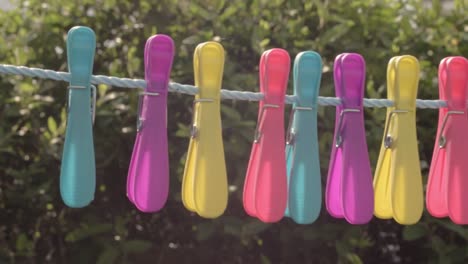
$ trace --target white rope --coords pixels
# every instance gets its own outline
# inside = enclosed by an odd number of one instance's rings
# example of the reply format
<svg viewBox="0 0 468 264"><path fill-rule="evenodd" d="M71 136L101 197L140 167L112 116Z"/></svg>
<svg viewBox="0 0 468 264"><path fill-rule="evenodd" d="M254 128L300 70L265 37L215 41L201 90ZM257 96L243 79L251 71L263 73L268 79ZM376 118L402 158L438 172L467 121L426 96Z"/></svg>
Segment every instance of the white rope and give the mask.
<svg viewBox="0 0 468 264"><path fill-rule="evenodd" d="M68 82L70 79L70 73L47 70L36 68L30 68L22 66L17 66L4 64L0 64L0 73L8 74L21 75L31 77L37 77L45 79L49 79ZM93 75L91 79L91 84L104 84L112 86L127 88L140 88L144 89L146 86L146 82L141 79L122 78L99 75ZM259 93L244 91L238 91L224 90L221 90L221 99L227 99L253 101L259 101L263 99L263 94ZM169 91L172 92L194 95L198 93L198 87L172 82L169 85ZM446 102L441 100L426 100L416 99L416 106L419 108L437 108L446 107ZM364 107L377 107L384 108L392 106L393 102L387 99L372 99L364 98ZM341 102L340 98L331 97L323 97L319 96L318 101L318 105L331 106L338 106ZM287 95L285 101L287 104L291 104L296 101L296 97L292 95Z"/></svg>

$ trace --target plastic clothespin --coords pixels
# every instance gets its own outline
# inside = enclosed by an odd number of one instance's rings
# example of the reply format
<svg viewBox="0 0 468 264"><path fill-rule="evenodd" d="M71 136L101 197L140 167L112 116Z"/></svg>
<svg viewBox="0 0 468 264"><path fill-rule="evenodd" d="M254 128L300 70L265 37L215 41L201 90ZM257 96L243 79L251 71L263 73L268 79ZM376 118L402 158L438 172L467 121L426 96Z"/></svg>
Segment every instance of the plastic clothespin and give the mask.
<svg viewBox="0 0 468 264"><path fill-rule="evenodd" d="M290 58L288 52L282 49L270 49L262 54L259 67L260 81L260 91L264 94L264 98L259 104L259 112L255 137L251 153L244 185L243 200L244 208L249 215L257 217L264 222L277 222L283 217L287 204L287 181L286 170L284 128L284 102L290 68Z"/></svg>
<svg viewBox="0 0 468 264"><path fill-rule="evenodd" d="M94 199L96 175L92 127L93 125L95 111L96 93L95 87L91 85L90 81L92 73L96 42L94 32L88 27L77 26L69 30L67 40L67 47L68 65L71 78L69 87L68 108L67 122L60 177L60 190L62 198L65 204L70 207L78 208L86 206ZM93 96L93 100L91 103L91 96Z"/></svg>
<svg viewBox="0 0 468 264"><path fill-rule="evenodd" d="M439 66L439 87L440 99L447 101L447 107L439 109L439 118L436 142L430 169L427 188L426 203L429 213L435 217L445 217L449 216L454 223L461 224L468 224L468 178L466 174L468 171L468 163L465 158L468 154L468 143L466 136L468 133L468 119L467 115L468 103L468 60L463 57L449 57L443 59Z"/></svg>
<svg viewBox="0 0 468 264"><path fill-rule="evenodd" d="M144 212L155 212L160 210L165 204L168 196L169 186L169 167L167 133L167 97L169 80L174 56L174 44L172 39L168 36L160 34L150 37L146 42L144 54L146 89L140 95L138 108L137 133L129 169L127 181L127 195L130 201L132 201L138 209Z"/></svg>
<svg viewBox="0 0 468 264"><path fill-rule="evenodd" d="M215 218L223 214L227 206L228 196L227 176L225 163L221 121L220 104L220 94L224 65L224 50L221 44L214 42L206 42L198 45L194 54L194 64L195 84L199 89L199 93L195 96L193 115L191 137L184 174L182 188L182 198L184 205L188 210L196 212L201 216L207 218Z"/></svg>
<svg viewBox="0 0 468 264"><path fill-rule="evenodd" d="M343 53L336 57L334 67L334 79L336 96L340 98L342 102L336 109L335 129L326 188L326 204L328 212L335 218L344 218L351 224L366 224L372 219L374 206L373 195L372 176L365 134L363 102L366 70L364 58L360 55L353 53Z"/></svg>
<svg viewBox="0 0 468 264"><path fill-rule="evenodd" d="M417 58L407 55L392 58L388 64L387 73L387 81L388 99L393 100L394 106L387 108L387 114L384 134L374 179L375 201L375 209L374 213L378 218L387 219L394 218L398 223L406 225L417 223L421 217L423 210L423 191L416 131L416 101L419 78L419 64Z"/></svg>
<svg viewBox="0 0 468 264"><path fill-rule="evenodd" d="M300 224L308 224L314 222L318 217L320 213L322 197L318 139L317 132L317 103L322 72L322 60L318 53L311 51L306 51L298 54L295 59L293 72L294 82L294 94L297 98L297 102L292 107L286 139L286 156L288 183L288 205L285 215L292 218L296 222Z"/></svg>

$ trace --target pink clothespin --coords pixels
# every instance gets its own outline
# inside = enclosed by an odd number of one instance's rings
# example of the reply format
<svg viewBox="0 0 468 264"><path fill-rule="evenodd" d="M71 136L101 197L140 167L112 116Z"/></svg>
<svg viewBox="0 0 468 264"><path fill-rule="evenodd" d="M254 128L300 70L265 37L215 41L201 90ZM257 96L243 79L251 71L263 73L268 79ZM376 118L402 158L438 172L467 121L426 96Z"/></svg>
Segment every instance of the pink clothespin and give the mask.
<svg viewBox="0 0 468 264"><path fill-rule="evenodd" d="M436 142L432 159L428 180L426 202L429 213L435 217L445 217L449 216L454 223L461 224L468 224L468 163L466 159L468 152L468 119L467 115L468 101L468 60L463 57L449 57L443 59L439 66L439 87L440 99L447 101L447 107L439 109L439 118Z"/></svg>
<svg viewBox="0 0 468 264"><path fill-rule="evenodd" d="M363 224L369 222L372 218L374 205L373 200L374 196L373 191L371 170L366 140L364 122L363 101L365 81L365 61L361 55L353 53L344 53L336 57L334 67L334 76L336 96L342 100L342 104L336 107L335 131L329 168L326 190L326 206L329 213L336 218L345 218L350 224Z"/></svg>
<svg viewBox="0 0 468 264"><path fill-rule="evenodd" d="M138 111L137 128L137 134L129 169L127 181L127 196L135 205L140 210L144 212L155 212L160 210L164 205L167 199L169 186L169 168L168 153L167 130L167 98L168 86L174 54L174 44L172 39L168 36L159 34L149 38L146 43L145 48L144 60L145 66L145 78L147 86L145 90L140 96Z"/></svg>
<svg viewBox="0 0 468 264"><path fill-rule="evenodd" d="M288 52L282 49L272 49L263 53L261 58L259 67L260 83L260 91L264 94L264 98L259 104L259 113L257 126L244 186L243 200L244 208L249 215L258 217L261 221L268 222L277 222L283 217L287 204L287 185L285 152L284 148L285 144L284 121L284 102L290 68L290 58Z"/></svg>

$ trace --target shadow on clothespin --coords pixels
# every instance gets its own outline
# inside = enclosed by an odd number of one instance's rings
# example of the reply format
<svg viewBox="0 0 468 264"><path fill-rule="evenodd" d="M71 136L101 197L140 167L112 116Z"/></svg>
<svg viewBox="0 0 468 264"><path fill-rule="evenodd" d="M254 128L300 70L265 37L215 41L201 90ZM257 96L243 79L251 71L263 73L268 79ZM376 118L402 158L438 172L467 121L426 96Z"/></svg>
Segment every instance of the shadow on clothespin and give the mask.
<svg viewBox="0 0 468 264"><path fill-rule="evenodd" d="M417 223L422 216L423 208L423 191L416 131L416 101L419 78L419 64L417 58L407 55L392 58L388 64L387 73L387 85L388 99L394 100L394 106L387 108L387 118L380 153L374 178L375 204L374 215L379 218L386 219L394 218L400 224L408 225Z"/></svg>
<svg viewBox="0 0 468 264"><path fill-rule="evenodd" d="M345 218L350 224L366 224L372 219L374 206L373 195L372 176L368 152L364 123L364 115L363 102L366 72L365 61L361 55L353 53L342 53L335 59L334 76L336 96L340 98L342 103L336 109L335 129L328 174L325 200L328 212L335 218Z"/></svg>
<svg viewBox="0 0 468 264"><path fill-rule="evenodd" d="M306 51L298 54L295 59L293 71L294 89L294 95L298 98L292 108L289 120L286 139L286 156L288 183L288 204L285 215L292 218L296 223L303 224L309 224L315 221L318 217L320 213L322 199L320 166L319 159L319 149L317 131L317 103L322 72L322 60L318 53L311 51Z"/></svg>
<svg viewBox="0 0 468 264"><path fill-rule="evenodd" d="M223 214L227 206L228 198L228 194L227 177L221 128L220 95L224 65L224 50L220 43L214 42L206 42L198 45L194 54L194 66L195 84L199 89L199 93L195 96L193 115L191 136L184 173L182 187L182 198L184 206L189 210L197 213L201 216L207 218L216 218Z"/></svg>
<svg viewBox="0 0 468 264"><path fill-rule="evenodd" d="M67 206L78 208L86 206L94 199L96 175L92 126L93 126L96 102L96 91L95 87L91 85L90 81L92 73L96 42L94 32L88 27L77 26L72 28L68 33L67 40L67 49L68 65L71 78L69 87L69 92L67 112L67 121L65 138L60 175L60 190L63 201Z"/></svg>
<svg viewBox="0 0 468 264"><path fill-rule="evenodd" d="M140 210L144 212L158 212L165 204L168 196L169 186L169 164L167 134L167 99L168 87L175 49L173 40L168 36L159 34L149 38L146 43L144 55L146 88L140 95L138 107L137 129L137 133L127 178L127 195L130 201Z"/></svg>
<svg viewBox="0 0 468 264"><path fill-rule="evenodd" d="M439 66L439 93L440 99L447 101L447 108L439 108L439 118L437 134L429 175L426 198L426 205L430 214L435 217L445 217L449 216L452 221L457 224L468 224L468 178L466 174L468 171L468 162L465 160L468 155L468 141L466 138L468 134L468 118L467 114L468 102L468 60L463 57L449 57L443 59Z"/></svg>
<svg viewBox="0 0 468 264"><path fill-rule="evenodd" d="M243 199L244 209L250 216L257 217L264 222L278 222L284 215L287 203L287 180L286 171L284 127L284 102L290 68L290 58L288 52L282 49L271 49L264 52L261 58L259 71L260 79L260 91L264 94L264 98L259 104L259 112L254 141L247 170L244 186Z"/></svg>

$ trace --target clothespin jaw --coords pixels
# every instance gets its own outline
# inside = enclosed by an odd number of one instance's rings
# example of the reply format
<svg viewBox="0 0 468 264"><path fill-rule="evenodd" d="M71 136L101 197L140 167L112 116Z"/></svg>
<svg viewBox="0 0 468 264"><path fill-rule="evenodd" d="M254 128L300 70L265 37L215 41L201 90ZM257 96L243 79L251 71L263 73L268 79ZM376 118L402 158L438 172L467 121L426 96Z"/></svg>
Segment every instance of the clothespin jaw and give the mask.
<svg viewBox="0 0 468 264"><path fill-rule="evenodd" d="M290 217L296 222L300 224L308 224L314 222L318 217L320 213L322 196L317 129L317 102L319 91L322 72L322 60L318 53L311 51L306 51L298 54L294 62L293 77L294 75L294 94L297 99L292 108L287 131L286 142L286 154L288 185L288 205L285 215Z"/></svg>
<svg viewBox="0 0 468 264"><path fill-rule="evenodd" d="M340 55L335 59L334 72L335 87L336 95L343 101L336 109L335 130L326 189L326 204L328 212L335 218L345 218L350 224L363 224L368 222L372 219L373 209L373 198L372 177L365 133L364 123L363 104L365 81L365 61L361 55L354 53L345 53Z"/></svg>
<svg viewBox="0 0 468 264"><path fill-rule="evenodd" d="M393 217L398 223L407 225L416 223L420 219L423 209L423 197L422 182L416 132L416 121L415 116L417 91L419 79L419 64L416 58L408 55L391 58L387 71L387 80L388 98L394 102L394 106L387 108L387 117L382 144L374 179L375 199L375 215L380 218L387 219Z"/></svg>
<svg viewBox="0 0 468 264"><path fill-rule="evenodd" d="M260 75L260 90L263 94L264 98L259 104L259 113L253 146L247 171L244 187L243 200L244 208L249 215L258 217L261 221L268 222L278 222L284 215L287 203L287 188L286 165L284 147L285 143L284 134L284 101L290 67L290 59L288 53L282 49L271 49L263 53L261 58L259 67Z"/></svg>
<svg viewBox="0 0 468 264"><path fill-rule="evenodd" d="M199 93L195 96L192 126L192 132L182 186L182 198L184 205L188 210L196 212L201 216L207 218L215 218L223 214L227 206L228 196L227 176L224 155L224 150L222 136L220 110L220 95L224 65L224 50L220 43L214 42L205 42L197 46L194 55L194 62L195 84L199 89Z"/></svg>
<svg viewBox="0 0 468 264"><path fill-rule="evenodd" d="M169 188L169 168L168 153L167 130L167 95L171 69L175 50L173 40L168 36L159 34L149 38L146 43L144 52L146 89L140 94L138 108L137 135L131 159L127 181L127 195L139 210L146 212L157 212L163 207L167 199Z"/></svg>
<svg viewBox="0 0 468 264"><path fill-rule="evenodd" d="M69 88L68 109L68 114L60 177L60 190L63 201L67 206L79 208L87 205L94 199L95 185L95 162L92 127L94 112L96 91L93 92L94 102L90 112L91 92L91 85L90 81L92 73L95 50L95 34L90 28L79 26L73 28L68 32L67 43L67 49L68 65L71 76Z"/></svg>
<svg viewBox="0 0 468 264"><path fill-rule="evenodd" d="M447 108L439 108L439 121L435 147L431 164L427 188L426 205L429 213L435 217L444 217L449 216L454 223L461 224L468 224L468 195L466 191L466 186L468 186L468 179L464 173L468 170L468 164L464 158L467 154L468 148L468 143L466 137L468 130L467 106L468 96L468 60L463 57L449 57L442 60L439 67L439 89L440 99L447 101Z"/></svg>

